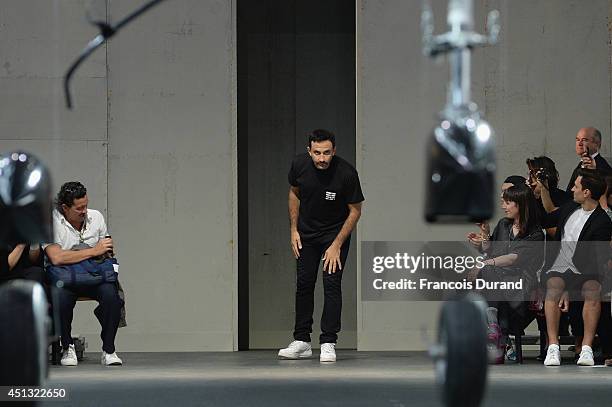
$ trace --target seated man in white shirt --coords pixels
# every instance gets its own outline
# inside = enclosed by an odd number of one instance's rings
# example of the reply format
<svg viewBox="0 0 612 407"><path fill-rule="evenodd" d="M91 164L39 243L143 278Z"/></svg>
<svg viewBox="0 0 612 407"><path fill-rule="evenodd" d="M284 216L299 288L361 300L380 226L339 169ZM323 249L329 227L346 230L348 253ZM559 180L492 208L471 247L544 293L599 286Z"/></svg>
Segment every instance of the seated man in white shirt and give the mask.
<svg viewBox="0 0 612 407"><path fill-rule="evenodd" d="M103 216L99 211L88 209L87 189L80 182L68 182L62 186L56 198L56 207L53 213L54 243L45 246L45 252L50 263L56 266L73 264L114 251L112 238L106 238L107 229ZM73 311L77 298L83 296L93 298L99 302L99 311L96 315L101 325L102 352L101 363L106 366L122 364L122 360L116 355L114 343L120 320L120 312L123 302L119 297L116 283L104 282L94 286L75 286L59 288L59 309L61 329L61 341L63 349L61 366L76 366L78 363L71 333L71 326L73 318ZM73 251L73 247L86 245L90 247Z"/></svg>
<svg viewBox="0 0 612 407"><path fill-rule="evenodd" d="M558 210L545 215L543 227L556 227L555 240L548 243L545 269L547 271L545 311L549 342L549 346L544 365L549 366L561 365L558 335L560 313L568 310L569 300L584 300L582 315L584 323L584 337L577 365L592 366L594 362L592 345L601 311L601 283L604 272L603 267L609 257L609 243L612 230L612 222L598 202L605 189L605 183L596 170L579 168L573 189L574 201L561 206ZM569 298L563 291L569 291Z"/></svg>

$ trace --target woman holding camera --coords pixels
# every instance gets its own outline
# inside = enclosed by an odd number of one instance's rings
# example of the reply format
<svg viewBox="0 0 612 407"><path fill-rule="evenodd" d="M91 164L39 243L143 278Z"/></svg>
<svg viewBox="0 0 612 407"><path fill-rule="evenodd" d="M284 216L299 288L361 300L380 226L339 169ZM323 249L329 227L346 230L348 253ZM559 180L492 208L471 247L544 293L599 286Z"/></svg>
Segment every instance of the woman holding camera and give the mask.
<svg viewBox="0 0 612 407"><path fill-rule="evenodd" d="M525 160L529 173L528 185L533 191L537 202L540 218L573 199L572 195L558 188L559 174L553 160L545 156L540 156ZM549 235L554 235L549 232Z"/></svg>

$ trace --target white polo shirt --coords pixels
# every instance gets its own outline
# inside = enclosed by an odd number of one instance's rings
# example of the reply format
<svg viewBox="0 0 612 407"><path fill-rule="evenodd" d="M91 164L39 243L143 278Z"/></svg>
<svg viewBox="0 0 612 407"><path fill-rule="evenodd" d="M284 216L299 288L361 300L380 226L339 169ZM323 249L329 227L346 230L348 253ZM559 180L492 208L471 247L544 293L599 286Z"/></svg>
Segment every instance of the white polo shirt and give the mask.
<svg viewBox="0 0 612 407"><path fill-rule="evenodd" d="M95 246L101 238L104 238L107 233L107 227L103 215L99 211L88 208L84 226L81 231L77 231L56 208L53 212L54 243L59 244L63 250L70 250L75 246L84 243L91 247Z"/></svg>

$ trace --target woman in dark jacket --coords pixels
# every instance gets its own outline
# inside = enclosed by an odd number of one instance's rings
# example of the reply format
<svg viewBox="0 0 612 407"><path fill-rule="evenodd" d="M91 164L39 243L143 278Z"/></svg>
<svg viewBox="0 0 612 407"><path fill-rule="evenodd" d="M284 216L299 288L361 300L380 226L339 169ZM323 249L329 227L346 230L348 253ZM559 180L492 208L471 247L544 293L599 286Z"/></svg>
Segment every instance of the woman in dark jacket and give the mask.
<svg viewBox="0 0 612 407"><path fill-rule="evenodd" d="M486 255L485 268L475 269L467 276L469 280L481 279L487 282L517 282L522 280L522 290L488 290L484 293L489 305L487 311L490 340L498 350L495 363L503 363L503 351L506 342L505 338L514 324L510 321L520 321L519 325L526 325L532 320L527 317L526 299L537 283L537 271L541 268L544 257L544 234L539 223L539 212L533 191L526 185L514 185L502 193L502 207L505 216L499 221L492 234L481 240L476 234L468 234L468 239ZM522 330L524 326L517 328Z"/></svg>

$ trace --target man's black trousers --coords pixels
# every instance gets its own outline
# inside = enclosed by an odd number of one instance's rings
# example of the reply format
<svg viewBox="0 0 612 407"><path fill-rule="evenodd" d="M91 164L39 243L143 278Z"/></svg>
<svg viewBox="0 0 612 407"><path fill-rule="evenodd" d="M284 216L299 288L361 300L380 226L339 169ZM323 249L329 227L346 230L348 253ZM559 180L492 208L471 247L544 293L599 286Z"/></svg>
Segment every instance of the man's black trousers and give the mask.
<svg viewBox="0 0 612 407"><path fill-rule="evenodd" d="M111 354L115 352L115 347L114 343L120 320L121 308L123 304L123 300L119 297L116 283L104 283L94 286L63 288L59 289L59 305L62 347L67 348L69 344L73 344L71 333L71 327L73 319L73 311L78 297L89 297L98 301L99 306L96 310L95 314L102 328L101 332L102 348L105 352Z"/></svg>
<svg viewBox="0 0 612 407"><path fill-rule="evenodd" d="M336 235L330 237L303 241L300 256L297 261L296 304L295 302L296 317L294 335L294 339L307 342L311 341L310 335L312 331L314 302L314 291L319 267L322 262L322 257L333 241ZM340 260L343 268L330 275L327 271L323 271L324 301L324 306L321 321L321 328L320 343L336 343L341 326L342 293L341 286L342 274L345 268L350 244L350 236L341 247Z"/></svg>

